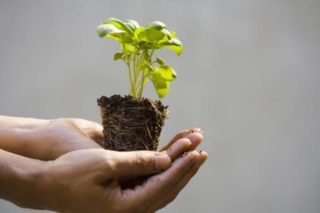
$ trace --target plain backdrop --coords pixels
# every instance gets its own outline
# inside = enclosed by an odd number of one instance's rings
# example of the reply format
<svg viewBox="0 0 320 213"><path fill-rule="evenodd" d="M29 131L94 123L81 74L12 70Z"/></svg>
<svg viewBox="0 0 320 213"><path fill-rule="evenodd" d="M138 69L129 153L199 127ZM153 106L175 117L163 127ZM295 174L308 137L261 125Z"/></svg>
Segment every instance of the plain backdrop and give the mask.
<svg viewBox="0 0 320 213"><path fill-rule="evenodd" d="M185 46L185 52L180 58L166 50L158 52L176 70L178 77L172 85L169 95L162 101L170 107L170 118L166 124L161 138L163 144L179 130L195 126L205 128L205 140L201 148L209 152L210 159L174 202L158 212L259 213L320 213L320 72L320 0L295 1L275 0L165 0L161 1L141 0L93 1L49 0L0 0L0 114L42 118L77 117L100 122L96 99L102 95L127 94L129 87L126 66L120 62L112 62L113 54L120 48L114 41L97 38L95 27L108 16L123 19L134 19L144 25L155 20L160 20L166 23L169 29L175 30ZM0 201L0 213L22 213L35 211L18 208L7 201ZM157 98L150 84L144 96Z"/></svg>

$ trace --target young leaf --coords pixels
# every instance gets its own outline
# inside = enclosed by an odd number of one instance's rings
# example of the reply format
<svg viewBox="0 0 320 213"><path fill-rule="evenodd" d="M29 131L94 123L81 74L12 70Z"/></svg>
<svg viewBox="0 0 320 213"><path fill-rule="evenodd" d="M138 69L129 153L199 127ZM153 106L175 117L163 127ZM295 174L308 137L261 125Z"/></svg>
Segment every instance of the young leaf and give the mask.
<svg viewBox="0 0 320 213"><path fill-rule="evenodd" d="M128 43L132 42L132 40L128 33L124 31L119 29L113 25L109 24L101 24L103 25L99 25L96 30L97 30L97 35L98 33L99 37L107 37L111 39L115 40L121 43Z"/></svg>
<svg viewBox="0 0 320 213"><path fill-rule="evenodd" d="M155 89L158 96L161 99L169 92L170 86L169 82L164 79L163 78L159 72L155 72L151 74L150 77Z"/></svg>
<svg viewBox="0 0 320 213"><path fill-rule="evenodd" d="M145 37L145 28L143 27L138 27L134 32L134 36L135 40L139 41L143 41L143 40Z"/></svg>
<svg viewBox="0 0 320 213"><path fill-rule="evenodd" d="M184 49L182 44L181 41L176 38L174 38L170 39L170 40L166 42L162 42L161 45L171 50L177 54L177 55L181 55L183 53L183 49Z"/></svg>
<svg viewBox="0 0 320 213"><path fill-rule="evenodd" d="M146 34L147 41L154 43L156 43L162 39L165 35L162 31L154 28L147 28L145 31L145 36Z"/></svg>
<svg viewBox="0 0 320 213"><path fill-rule="evenodd" d="M124 31L130 34L133 34L133 30L129 29L131 28L129 27L124 23L122 21L115 18L109 18L109 19L103 22L103 24L109 24L114 26L119 29Z"/></svg>
<svg viewBox="0 0 320 213"><path fill-rule="evenodd" d="M123 53L121 52L117 53L115 53L114 58L115 61L121 59L123 55Z"/></svg>
<svg viewBox="0 0 320 213"><path fill-rule="evenodd" d="M99 36L100 37L104 37L109 34L112 33L124 33L124 31L119 29L116 27L112 25L108 24L101 24L103 25L99 25L96 29L97 33Z"/></svg>
<svg viewBox="0 0 320 213"><path fill-rule="evenodd" d="M128 27L134 32L138 27L140 27L138 23L139 22L137 22L134 20L129 19L125 21L124 24Z"/></svg>
<svg viewBox="0 0 320 213"><path fill-rule="evenodd" d="M177 75L176 74L176 73L173 68L166 65L162 65L160 66L155 68L155 72L159 73L162 78L166 81L171 81L175 80Z"/></svg>
<svg viewBox="0 0 320 213"><path fill-rule="evenodd" d="M150 23L148 27L149 28L153 28L159 30L166 28L168 28L166 26L163 22L159 21L155 21L151 23Z"/></svg>
<svg viewBox="0 0 320 213"><path fill-rule="evenodd" d="M164 29L161 30L161 32L165 34L169 40L170 39L174 37L171 36L171 32L168 30L164 28Z"/></svg>

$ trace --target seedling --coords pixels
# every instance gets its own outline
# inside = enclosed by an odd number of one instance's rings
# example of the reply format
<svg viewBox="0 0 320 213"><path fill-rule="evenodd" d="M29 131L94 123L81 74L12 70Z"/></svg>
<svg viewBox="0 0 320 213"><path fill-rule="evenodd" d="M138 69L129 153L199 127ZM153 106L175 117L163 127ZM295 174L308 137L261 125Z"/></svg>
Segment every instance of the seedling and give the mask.
<svg viewBox="0 0 320 213"><path fill-rule="evenodd" d="M162 99L169 91L170 87L170 82L176 79L176 73L173 68L168 65L163 59L155 55L156 50L164 48L168 48L178 55L182 54L183 50L183 46L180 40L176 37L175 32L168 30L165 24L159 21L155 21L144 27L139 25L137 21L131 20L122 21L114 18L110 18L97 27L97 32L100 37L106 37L114 40L120 43L121 51L114 54L114 60L122 60L127 65L130 84L130 95L136 98L142 98L144 87L149 80L152 82L158 97Z"/></svg>
<svg viewBox="0 0 320 213"><path fill-rule="evenodd" d="M152 82L158 96L161 100L169 91L171 81L175 80L176 76L174 69L167 64L164 60L155 55L156 50L167 48L178 55L182 54L183 50L183 46L179 39L175 36L175 32L169 31L164 23L157 21L151 23L145 27L139 25L136 21L132 20L122 21L114 18L110 18L97 27L97 32L100 37L106 37L119 42L121 51L114 54L114 60L121 60L127 65L130 85L130 92L128 96L113 95L110 97L101 96L98 100L102 120L104 140L104 148L119 151L144 150L156 150L159 142L159 137L168 114L167 107L162 104L160 100L156 101L143 97L143 93L144 87L148 81Z"/></svg>

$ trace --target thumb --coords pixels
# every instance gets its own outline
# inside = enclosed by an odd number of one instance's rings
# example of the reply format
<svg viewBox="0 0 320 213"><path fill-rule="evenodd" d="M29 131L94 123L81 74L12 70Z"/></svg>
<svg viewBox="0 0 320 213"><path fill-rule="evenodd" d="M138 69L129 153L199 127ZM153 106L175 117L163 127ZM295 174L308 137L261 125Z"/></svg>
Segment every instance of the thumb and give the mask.
<svg viewBox="0 0 320 213"><path fill-rule="evenodd" d="M118 156L116 161L116 170L117 178L131 178L138 177L155 174L159 173L164 170L170 167L171 163L171 159L167 154L159 152L151 151L132 151L130 152L118 152Z"/></svg>

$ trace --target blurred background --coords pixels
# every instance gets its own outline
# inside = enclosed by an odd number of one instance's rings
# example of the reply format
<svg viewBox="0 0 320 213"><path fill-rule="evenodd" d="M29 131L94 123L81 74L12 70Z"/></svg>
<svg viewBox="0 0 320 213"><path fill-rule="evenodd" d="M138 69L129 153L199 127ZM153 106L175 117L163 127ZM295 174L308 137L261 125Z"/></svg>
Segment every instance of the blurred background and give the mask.
<svg viewBox="0 0 320 213"><path fill-rule="evenodd" d="M176 70L178 77L164 101L170 108L170 117L163 131L162 145L179 130L195 126L205 128L205 141L200 148L209 151L210 158L207 163L180 194L174 203L159 211L163 213L177 212L260 213L320 213L320 69L320 0L293 1L275 0L174 0L152 1L148 0L86 1L59 0L55 1L43 0L0 0L0 114L42 118L77 117L100 122L96 99L102 95L125 94L130 90L126 67L122 62L113 62L113 54L120 48L116 42L98 38L94 29L98 24L109 17L124 19L134 19L144 25L155 20L164 21L170 30L174 30L185 45L185 53L179 57L166 50L158 52ZM19 208L6 201L0 201L0 212L12 213L39 212ZM157 98L150 84L146 90L145 96Z"/></svg>

